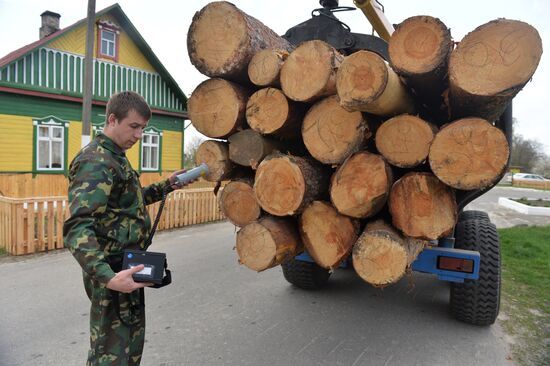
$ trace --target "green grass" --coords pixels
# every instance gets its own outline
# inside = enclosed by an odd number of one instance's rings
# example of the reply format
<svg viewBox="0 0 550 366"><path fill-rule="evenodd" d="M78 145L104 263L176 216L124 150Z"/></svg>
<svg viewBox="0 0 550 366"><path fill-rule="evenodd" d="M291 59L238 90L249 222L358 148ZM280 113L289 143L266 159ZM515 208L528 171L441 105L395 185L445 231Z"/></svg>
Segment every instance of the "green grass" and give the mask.
<svg viewBox="0 0 550 366"><path fill-rule="evenodd" d="M533 199L522 198L518 199L511 199L514 201L527 205L537 207L550 207L550 202L549 200L537 199Z"/></svg>
<svg viewBox="0 0 550 366"><path fill-rule="evenodd" d="M0 257L3 256L7 255L7 253L5 249L6 248L0 247Z"/></svg>
<svg viewBox="0 0 550 366"><path fill-rule="evenodd" d="M503 323L507 332L515 337L516 343L511 347L516 363L520 365L550 365L550 226L542 227L519 227L499 230L501 242L502 268L502 303L503 309L507 316Z"/></svg>

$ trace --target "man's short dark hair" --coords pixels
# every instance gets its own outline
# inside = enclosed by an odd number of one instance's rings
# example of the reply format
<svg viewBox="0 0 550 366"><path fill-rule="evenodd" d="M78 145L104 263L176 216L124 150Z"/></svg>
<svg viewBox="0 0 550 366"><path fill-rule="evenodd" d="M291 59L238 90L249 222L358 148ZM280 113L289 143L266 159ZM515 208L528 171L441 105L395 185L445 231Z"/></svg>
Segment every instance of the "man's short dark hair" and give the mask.
<svg viewBox="0 0 550 366"><path fill-rule="evenodd" d="M110 114L114 114L119 121L127 117L130 110L135 110L139 115L147 120L150 119L152 114L149 106L142 96L132 91L125 91L112 95L107 104L106 111L106 119Z"/></svg>

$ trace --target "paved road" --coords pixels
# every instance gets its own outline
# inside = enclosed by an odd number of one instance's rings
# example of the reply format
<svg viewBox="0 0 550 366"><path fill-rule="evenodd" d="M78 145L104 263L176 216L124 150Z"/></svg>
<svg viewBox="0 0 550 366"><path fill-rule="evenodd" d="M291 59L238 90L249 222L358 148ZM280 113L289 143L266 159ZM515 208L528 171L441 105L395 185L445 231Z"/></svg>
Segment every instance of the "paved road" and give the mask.
<svg viewBox="0 0 550 366"><path fill-rule="evenodd" d="M498 228L503 228L521 225L550 225L550 216L538 216L522 214L517 211L498 205L498 197L515 198L520 198L525 197L535 199L550 199L550 191L544 191L524 188L496 187L466 206L466 209L479 210L488 212L491 220Z"/></svg>
<svg viewBox="0 0 550 366"><path fill-rule="evenodd" d="M352 270L337 270L327 289L318 293L299 290L286 283L279 267L259 274L238 265L233 247L234 227L227 223L215 223L159 234L153 246L154 250L167 252L175 283L167 288L147 291L148 321L147 341L142 366L217 365L262 366L293 365L378 365L382 366L399 365L444 366L511 365L504 334L498 324L491 327L470 326L454 320L448 314L448 284L424 275L418 275L383 290L373 288L355 276ZM18 366L83 365L88 345L87 321L89 305L82 288L79 268L68 252L61 251L56 253L15 259L5 258L0 265L0 366Z"/></svg>

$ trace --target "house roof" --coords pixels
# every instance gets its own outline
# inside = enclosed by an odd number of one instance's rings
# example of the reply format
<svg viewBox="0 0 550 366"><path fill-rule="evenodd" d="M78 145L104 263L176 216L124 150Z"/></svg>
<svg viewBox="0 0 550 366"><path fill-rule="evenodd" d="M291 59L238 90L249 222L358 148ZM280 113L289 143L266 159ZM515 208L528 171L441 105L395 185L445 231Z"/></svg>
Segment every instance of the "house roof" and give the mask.
<svg viewBox="0 0 550 366"><path fill-rule="evenodd" d="M176 82L160 61L153 51L128 18L118 3L96 12L96 19L101 16L108 13L116 18L119 23L125 30L139 49L157 71L167 84L171 88L178 98L186 103L187 98ZM86 17L69 26L53 33L48 36L20 48L8 54L0 59L0 68L14 61L40 47L44 46L65 34L71 31L87 21Z"/></svg>

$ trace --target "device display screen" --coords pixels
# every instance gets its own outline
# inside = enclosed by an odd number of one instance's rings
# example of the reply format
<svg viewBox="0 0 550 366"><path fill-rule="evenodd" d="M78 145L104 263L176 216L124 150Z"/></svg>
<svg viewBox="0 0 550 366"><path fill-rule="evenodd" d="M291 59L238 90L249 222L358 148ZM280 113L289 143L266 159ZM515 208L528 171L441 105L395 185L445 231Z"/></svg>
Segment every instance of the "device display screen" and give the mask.
<svg viewBox="0 0 550 366"><path fill-rule="evenodd" d="M135 274L145 276L150 276L152 275L153 267L151 266L146 266L140 271L135 273ZM130 265L130 269L138 265L137 264L135 265Z"/></svg>

